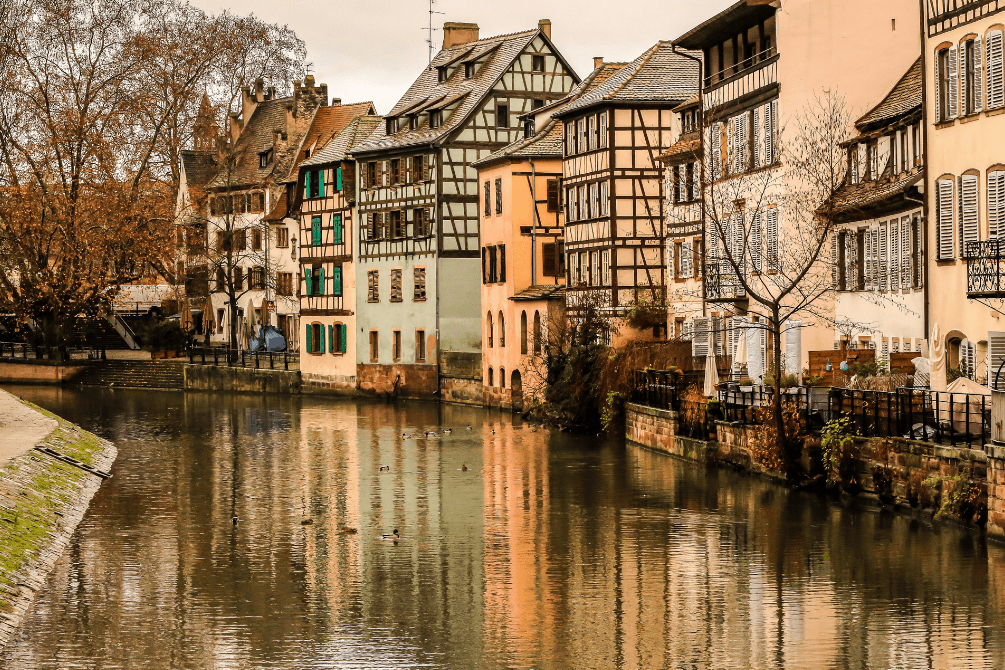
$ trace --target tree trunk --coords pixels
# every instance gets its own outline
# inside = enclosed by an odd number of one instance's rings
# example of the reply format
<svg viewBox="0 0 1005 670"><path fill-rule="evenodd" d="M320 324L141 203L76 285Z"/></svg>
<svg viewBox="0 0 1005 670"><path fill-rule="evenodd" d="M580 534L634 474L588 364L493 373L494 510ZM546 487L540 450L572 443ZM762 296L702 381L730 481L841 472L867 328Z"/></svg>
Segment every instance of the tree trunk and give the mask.
<svg viewBox="0 0 1005 670"><path fill-rule="evenodd" d="M772 421L775 427L778 453L784 456L787 466L788 462L785 440L781 398L782 378L781 339L782 327L780 321L779 307L775 304L772 308L770 325L771 324L773 359L772 365L774 378L774 391L772 399Z"/></svg>

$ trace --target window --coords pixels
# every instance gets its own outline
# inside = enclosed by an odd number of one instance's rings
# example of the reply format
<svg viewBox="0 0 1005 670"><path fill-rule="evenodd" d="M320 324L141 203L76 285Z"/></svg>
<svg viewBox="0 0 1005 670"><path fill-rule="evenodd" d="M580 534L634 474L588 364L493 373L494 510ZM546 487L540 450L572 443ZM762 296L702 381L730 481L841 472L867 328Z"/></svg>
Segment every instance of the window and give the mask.
<svg viewBox="0 0 1005 670"><path fill-rule="evenodd" d="M221 308L217 310L217 318L218 332L223 334L224 330L224 324L225 310Z"/></svg>
<svg viewBox="0 0 1005 670"><path fill-rule="evenodd" d="M404 212L400 210L394 210L389 213L391 232L392 238L401 238L405 237L405 223L403 215Z"/></svg>
<svg viewBox="0 0 1005 670"><path fill-rule="evenodd" d="M372 363L379 363L379 336L378 331L372 329L369 333L369 361Z"/></svg>
<svg viewBox="0 0 1005 670"><path fill-rule="evenodd" d="M335 265L332 269L332 295L338 296L342 295L342 265Z"/></svg>
<svg viewBox="0 0 1005 670"><path fill-rule="evenodd" d="M332 334L330 338L330 352L344 355L347 351L347 336L348 328L346 324L336 322L333 327Z"/></svg>
<svg viewBox="0 0 1005 670"><path fill-rule="evenodd" d="M544 72L545 66L545 59L543 55L532 55L532 72L539 73Z"/></svg>
<svg viewBox="0 0 1005 670"><path fill-rule="evenodd" d="M500 388L506 388L506 372L504 367L500 367L499 372L499 384Z"/></svg>
<svg viewBox="0 0 1005 670"><path fill-rule="evenodd" d="M322 243L322 216L313 216L311 220L311 244L314 246L320 246Z"/></svg>
<svg viewBox="0 0 1005 670"><path fill-rule="evenodd" d="M559 183L558 179L548 179L546 183L547 185L547 200L546 211L551 212L557 212L559 209Z"/></svg>
<svg viewBox="0 0 1005 670"><path fill-rule="evenodd" d="M402 268L393 268L390 272L390 302L402 302Z"/></svg>
<svg viewBox="0 0 1005 670"><path fill-rule="evenodd" d="M287 272L279 272L277 275L277 293L281 296L293 296L293 273Z"/></svg>
<svg viewBox="0 0 1005 670"><path fill-rule="evenodd" d="M475 62L464 62L464 68L465 78L469 79L473 77L475 73Z"/></svg>
<svg viewBox="0 0 1005 670"><path fill-rule="evenodd" d="M491 246L488 248L489 254L489 275L488 279L489 283L494 283L498 281L498 261L497 246Z"/></svg>
<svg viewBox="0 0 1005 670"><path fill-rule="evenodd" d="M400 184L402 182L401 167L401 159L392 159L390 162L390 182L391 186Z"/></svg>
<svg viewBox="0 0 1005 670"><path fill-rule="evenodd" d="M324 292L325 279L323 266L316 264L309 268L305 268L305 284L308 295L322 295Z"/></svg>
<svg viewBox="0 0 1005 670"><path fill-rule="evenodd" d="M559 271L559 266L557 254L557 243L542 243L543 276L550 277L563 276Z"/></svg>
<svg viewBox="0 0 1005 670"><path fill-rule="evenodd" d="M489 181L485 181L483 187L484 216L489 217L491 214L491 187Z"/></svg>
<svg viewBox="0 0 1005 670"><path fill-rule="evenodd" d="M415 335L415 354L416 362L425 362L426 358L426 347L425 330L416 330Z"/></svg>
<svg viewBox="0 0 1005 670"><path fill-rule="evenodd" d="M415 267L413 270L413 302L426 301L426 267Z"/></svg>
<svg viewBox="0 0 1005 670"><path fill-rule="evenodd" d="M524 121L524 138L528 139L534 136L535 130L535 123L533 118L529 118Z"/></svg>
<svg viewBox="0 0 1005 670"><path fill-rule="evenodd" d="M520 347L520 353L524 355L528 354L528 327L526 310L521 312L520 329L520 338L521 342Z"/></svg>
<svg viewBox="0 0 1005 670"><path fill-rule="evenodd" d="M955 198L954 179L950 178L937 179L936 197L937 203L937 247L939 260L948 260L954 258L954 222Z"/></svg>
<svg viewBox="0 0 1005 670"><path fill-rule="evenodd" d="M535 311L533 325L534 329L533 333L534 351L535 354L541 354L542 350L542 330L540 312Z"/></svg>
<svg viewBox="0 0 1005 670"><path fill-rule="evenodd" d="M445 65L437 67L438 79L439 83L445 82L448 78L448 69Z"/></svg>
<svg viewBox="0 0 1005 670"><path fill-rule="evenodd" d="M544 107L545 105L545 100L538 98L532 100L531 110L535 111Z"/></svg>
<svg viewBox="0 0 1005 670"><path fill-rule="evenodd" d="M955 47L941 50L937 53L936 110L936 119L940 122L952 119L955 115L951 107L951 75L950 71L951 61L950 55L955 55Z"/></svg>
<svg viewBox="0 0 1005 670"><path fill-rule="evenodd" d="M216 291L226 291L226 277L224 269L221 267L216 267L216 276L215 280L216 284Z"/></svg>
<svg viewBox="0 0 1005 670"><path fill-rule="evenodd" d="M603 286L612 286L611 265L611 250L603 250L601 253L601 281Z"/></svg>
<svg viewBox="0 0 1005 670"><path fill-rule="evenodd" d="M488 386L490 387L494 386L494 383L493 368L489 367L488 370Z"/></svg>
<svg viewBox="0 0 1005 670"><path fill-rule="evenodd" d="M429 115L429 125L431 129L439 128L442 124L442 114L441 110L430 110Z"/></svg>
<svg viewBox="0 0 1005 670"><path fill-rule="evenodd" d="M247 246L246 243L246 229L240 229L233 232L234 245L235 251L245 251Z"/></svg>
<svg viewBox="0 0 1005 670"><path fill-rule="evenodd" d="M587 150L586 129L586 118L581 118L576 121L577 135L577 147L579 152L583 152Z"/></svg>
<svg viewBox="0 0 1005 670"><path fill-rule="evenodd" d="M608 139L608 112L603 112L598 115L599 131L598 133L599 137L599 145L602 149L608 147L609 140Z"/></svg>
<svg viewBox="0 0 1005 670"><path fill-rule="evenodd" d="M599 251L591 251L589 254L590 262L589 283L592 287L598 285L600 281L600 268Z"/></svg>
<svg viewBox="0 0 1005 670"><path fill-rule="evenodd" d="M336 244L342 244L344 231L342 215L340 214L333 214L332 221L333 243Z"/></svg>
<svg viewBox="0 0 1005 670"><path fill-rule="evenodd" d="M498 328L498 344L500 348L505 348L505 324L504 315L501 309L498 314L498 318L497 322Z"/></svg>
<svg viewBox="0 0 1005 670"><path fill-rule="evenodd" d="M1001 108L1005 103L1005 73L1003 73L1003 33L1001 29L996 29L988 32L987 37L986 55L987 63L986 67L987 77L987 109Z"/></svg>
<svg viewBox="0 0 1005 670"><path fill-rule="evenodd" d="M273 154L273 150L269 148L269 150L259 153L259 164L260 168L267 168L272 161Z"/></svg>
<svg viewBox="0 0 1005 670"><path fill-rule="evenodd" d="M509 105L497 102L495 115L496 125L497 128L510 128L509 109Z"/></svg>
<svg viewBox="0 0 1005 670"><path fill-rule="evenodd" d="M982 79L980 70L981 66L981 60L978 56L980 52L975 40L969 40L960 45L960 75L961 111L962 115L969 115L981 110L981 87L978 83Z"/></svg>
<svg viewBox="0 0 1005 670"><path fill-rule="evenodd" d="M1005 171L999 170L992 170L987 172L987 198L988 220L988 237L992 240L1005 236Z"/></svg>
<svg viewBox="0 0 1005 670"><path fill-rule="evenodd" d="M572 155L576 153L575 140L575 127L572 121L565 126L566 136L566 155Z"/></svg>
<svg viewBox="0 0 1005 670"><path fill-rule="evenodd" d="M374 187L378 186L378 170L376 161L370 161L364 165L364 180L367 187Z"/></svg>
<svg viewBox="0 0 1005 670"><path fill-rule="evenodd" d="M498 177L495 181L495 214L501 214L503 210L502 193L502 179Z"/></svg>
<svg viewBox="0 0 1005 670"><path fill-rule="evenodd" d="M609 181L601 181L599 187L599 207L600 209L599 216L607 216L609 213L609 202L610 198L609 191Z"/></svg>
<svg viewBox="0 0 1005 670"><path fill-rule="evenodd" d="M401 359L401 330L392 330L392 358L394 362L399 362Z"/></svg>
<svg viewBox="0 0 1005 670"><path fill-rule="evenodd" d="M966 174L961 177L959 182L960 194L960 257L967 257L969 244L979 241L979 219L978 204L979 182L978 176L974 174Z"/></svg>
<svg viewBox="0 0 1005 670"><path fill-rule="evenodd" d="M243 289L244 285L244 281L243 268L239 266L233 268L233 282L235 290L239 292Z"/></svg>
<svg viewBox="0 0 1005 670"><path fill-rule="evenodd" d="M494 339L493 318L492 313L488 312L486 318L486 336L485 340L487 348L492 348Z"/></svg>
<svg viewBox="0 0 1005 670"><path fill-rule="evenodd" d="M598 200L598 191L599 193L598 183L595 182L588 185L589 197L589 214L590 218L596 217L599 215Z"/></svg>
<svg viewBox="0 0 1005 670"><path fill-rule="evenodd" d="M259 266L256 266L251 269L250 276L250 284L249 288L260 290L265 288L265 272L263 267Z"/></svg>
<svg viewBox="0 0 1005 670"><path fill-rule="evenodd" d="M284 227L277 227L276 230L276 244L277 248L289 248L289 233L288 228Z"/></svg>
<svg viewBox="0 0 1005 670"><path fill-rule="evenodd" d="M597 117L592 115L588 119L588 137L587 141L588 149L592 151L597 148Z"/></svg>
<svg viewBox="0 0 1005 670"><path fill-rule="evenodd" d="M260 192L250 193L250 204L249 211L255 213L261 213L264 209L264 194Z"/></svg>
<svg viewBox="0 0 1005 670"><path fill-rule="evenodd" d="M568 187L566 191L566 219L570 222L578 220L576 208L576 187Z"/></svg>
<svg viewBox="0 0 1005 670"><path fill-rule="evenodd" d="M379 302L379 271L375 269L367 270L367 301L371 303Z"/></svg>
<svg viewBox="0 0 1005 670"><path fill-rule="evenodd" d="M324 325L320 323L308 323L305 329L305 346L307 353L318 354L324 353L325 349L325 336Z"/></svg>
<svg viewBox="0 0 1005 670"><path fill-rule="evenodd" d="M422 237L429 236L427 211L425 208L417 208L413 210L413 237Z"/></svg>

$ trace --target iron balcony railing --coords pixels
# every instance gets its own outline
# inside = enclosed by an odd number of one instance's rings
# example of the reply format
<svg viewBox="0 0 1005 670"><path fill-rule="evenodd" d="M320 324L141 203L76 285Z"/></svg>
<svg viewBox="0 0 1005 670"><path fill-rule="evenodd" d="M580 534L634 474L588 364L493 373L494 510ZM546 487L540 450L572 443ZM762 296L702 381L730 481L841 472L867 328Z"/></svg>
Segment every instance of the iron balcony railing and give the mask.
<svg viewBox="0 0 1005 670"><path fill-rule="evenodd" d="M749 57L737 64L722 69L716 72L708 74L705 78L704 85L706 89L719 83L736 76L741 75L765 62L777 54L777 51L773 46L766 49Z"/></svg>
<svg viewBox="0 0 1005 670"><path fill-rule="evenodd" d="M743 300L747 297L741 282L729 263L718 261L704 262L704 280L705 300L709 302L723 302Z"/></svg>
<svg viewBox="0 0 1005 670"><path fill-rule="evenodd" d="M967 293L969 298L1000 298L1005 297L1005 240L998 239L966 243L964 248L967 264Z"/></svg>

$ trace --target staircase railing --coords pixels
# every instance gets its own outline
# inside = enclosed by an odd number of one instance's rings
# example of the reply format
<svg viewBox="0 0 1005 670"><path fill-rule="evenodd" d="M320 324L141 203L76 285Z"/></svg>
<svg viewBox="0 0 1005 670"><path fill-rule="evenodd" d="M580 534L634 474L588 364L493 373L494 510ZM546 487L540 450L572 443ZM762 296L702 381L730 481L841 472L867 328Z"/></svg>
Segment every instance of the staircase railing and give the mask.
<svg viewBox="0 0 1005 670"><path fill-rule="evenodd" d="M138 350L141 348L137 342L134 333L128 324L115 313L113 312L106 315L106 319L115 329L132 350Z"/></svg>

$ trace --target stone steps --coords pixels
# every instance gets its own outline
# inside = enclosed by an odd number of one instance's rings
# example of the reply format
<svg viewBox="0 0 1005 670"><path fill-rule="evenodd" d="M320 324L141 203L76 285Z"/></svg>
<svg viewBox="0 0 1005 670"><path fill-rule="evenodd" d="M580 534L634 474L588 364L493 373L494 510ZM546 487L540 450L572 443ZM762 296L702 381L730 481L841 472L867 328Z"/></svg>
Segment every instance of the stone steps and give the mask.
<svg viewBox="0 0 1005 670"><path fill-rule="evenodd" d="M183 363L171 361L108 360L91 364L73 380L73 383L85 386L170 389L182 389L184 385Z"/></svg>

